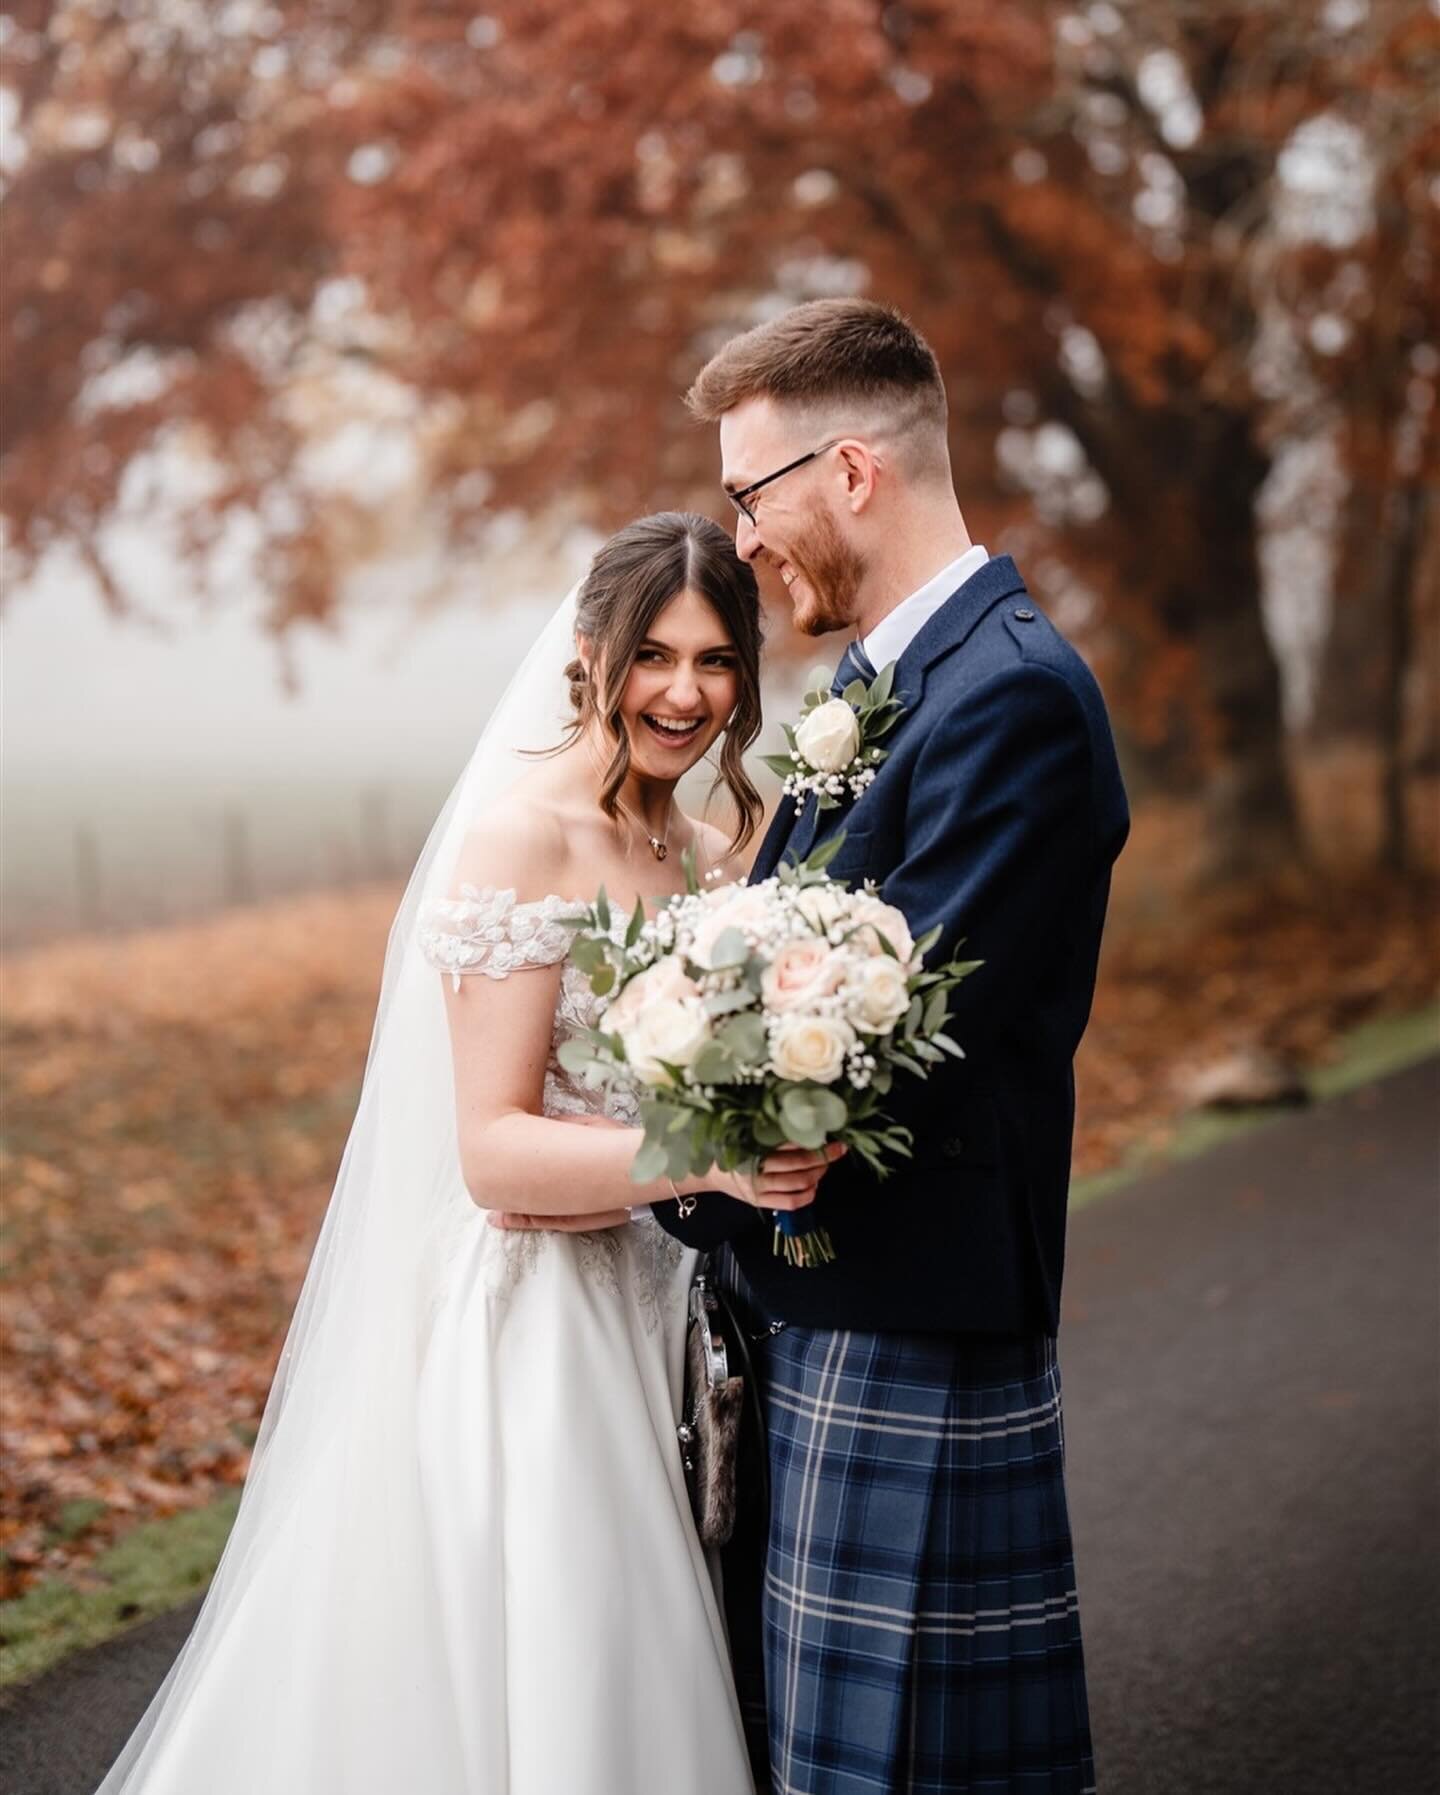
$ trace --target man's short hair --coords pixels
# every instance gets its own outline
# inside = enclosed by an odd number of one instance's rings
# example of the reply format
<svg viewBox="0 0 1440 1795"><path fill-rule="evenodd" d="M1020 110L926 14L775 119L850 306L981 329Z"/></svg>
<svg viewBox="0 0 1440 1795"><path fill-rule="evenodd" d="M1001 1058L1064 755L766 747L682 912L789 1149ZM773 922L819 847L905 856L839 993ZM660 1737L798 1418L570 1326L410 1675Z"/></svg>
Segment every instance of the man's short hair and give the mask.
<svg viewBox="0 0 1440 1795"><path fill-rule="evenodd" d="M929 344L900 313L870 300L832 299L805 303L728 341L703 368L685 398L694 417L712 423L750 398L767 397L777 404L834 418L843 429L843 413L853 408L855 429L884 427L912 440L918 465L929 461L922 444L938 440L939 461L946 464L947 401L939 364Z"/></svg>

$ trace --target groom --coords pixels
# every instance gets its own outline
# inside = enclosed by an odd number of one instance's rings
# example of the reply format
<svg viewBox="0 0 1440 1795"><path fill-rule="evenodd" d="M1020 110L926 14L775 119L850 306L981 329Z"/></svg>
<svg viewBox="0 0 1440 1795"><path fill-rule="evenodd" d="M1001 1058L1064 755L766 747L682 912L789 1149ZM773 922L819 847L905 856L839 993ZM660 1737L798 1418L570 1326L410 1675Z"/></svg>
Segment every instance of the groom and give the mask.
<svg viewBox="0 0 1440 1795"><path fill-rule="evenodd" d="M968 1057L898 1084L887 1107L914 1134L914 1157L881 1186L854 1155L823 1179L813 1212L833 1238L835 1263L798 1269L773 1254L770 1216L716 1193L682 1220L675 1204L655 1204L656 1219L691 1246L725 1248L722 1270L750 1315L769 1441L772 1510L767 1540L747 1542L757 1565L763 1555L763 1728L775 1795L937 1795L963 1789L1082 1795L1094 1782L1061 1442L1060 1392L1055 1356L1073 1123L1072 1061L1089 1013L1112 866L1129 825L1108 722L1097 684L1072 649L1037 608L1012 561L972 544L950 480L946 399L937 359L898 314L859 299L802 305L731 341L702 369L687 403L697 417L719 424L725 488L737 515L736 550L785 581L798 628L843 643L835 690L894 661L903 712L875 781L856 802L822 813L784 801L758 855L752 881L844 830L831 872L854 883L870 877L918 935L939 924L932 956L984 962L951 996L953 1033ZM735 1627L741 1694L762 1688Z"/></svg>

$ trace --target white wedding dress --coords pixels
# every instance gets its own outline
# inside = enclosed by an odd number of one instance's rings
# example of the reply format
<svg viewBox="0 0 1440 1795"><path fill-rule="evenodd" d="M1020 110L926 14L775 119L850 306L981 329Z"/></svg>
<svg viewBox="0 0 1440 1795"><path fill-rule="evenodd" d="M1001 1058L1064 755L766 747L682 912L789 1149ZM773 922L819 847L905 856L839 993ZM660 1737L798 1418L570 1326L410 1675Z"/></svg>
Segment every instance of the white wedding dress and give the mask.
<svg viewBox="0 0 1440 1795"><path fill-rule="evenodd" d="M480 1795L748 1795L752 1785L716 1595L689 1508L675 1435L681 1400L687 1296L695 1257L647 1216L624 1227L577 1234L497 1230L477 1208L456 1244L421 1376L419 1450L424 1491L454 1668L473 1695L466 1789ZM517 905L514 892L466 888L461 898L431 904L421 916L421 943L428 960L453 975L511 976L564 959L543 1103L544 1114L637 1120L633 1100L578 1084L555 1057L562 1039L598 1018L587 978L566 958L571 931L558 919L581 908L580 900L555 896Z"/></svg>
<svg viewBox="0 0 1440 1795"><path fill-rule="evenodd" d="M217 1576L216 1625L201 1627L101 1795L752 1795L753 1789L715 1586L689 1510L675 1433L681 1397L687 1293L695 1257L647 1217L616 1229L576 1234L497 1230L463 1194L447 1211L416 1361L413 1406L384 1396L384 1386L410 1387L402 1343L355 1337L352 1357L387 1415L413 1417L413 1438L386 1438L387 1420L325 1430L325 1377L287 1482ZM559 1064L554 1049L597 1011L587 980L567 957L573 897L517 903L513 892L467 888L421 908L415 936L425 960L452 976L507 977L563 961L543 1106L546 1115L636 1119L627 1101L579 1085ZM296 1422L281 1415L277 1451ZM436 1112L454 1109L448 1088Z"/></svg>

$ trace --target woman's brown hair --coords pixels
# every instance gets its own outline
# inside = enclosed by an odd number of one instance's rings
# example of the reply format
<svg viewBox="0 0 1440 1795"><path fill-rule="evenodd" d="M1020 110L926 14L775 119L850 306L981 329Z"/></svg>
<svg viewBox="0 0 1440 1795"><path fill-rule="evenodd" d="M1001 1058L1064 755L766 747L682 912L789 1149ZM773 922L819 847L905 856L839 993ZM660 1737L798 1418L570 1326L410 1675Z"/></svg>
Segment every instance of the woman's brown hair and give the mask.
<svg viewBox="0 0 1440 1795"><path fill-rule="evenodd" d="M737 702L723 735L714 792L723 782L738 812L731 851L741 849L752 837L764 804L744 769L743 756L761 729L760 665L761 613L757 582L752 569L737 556L730 534L711 520L697 514L668 512L640 518L615 534L599 550L577 596L576 631L591 643L591 674L579 656L566 667L575 714L560 746L570 746L598 715L615 741L615 750L604 776L599 803L611 820L618 818L618 796L630 767L630 744L620 711L621 698L637 654L661 611L684 590L694 591L710 605L728 632L737 656L739 687Z"/></svg>

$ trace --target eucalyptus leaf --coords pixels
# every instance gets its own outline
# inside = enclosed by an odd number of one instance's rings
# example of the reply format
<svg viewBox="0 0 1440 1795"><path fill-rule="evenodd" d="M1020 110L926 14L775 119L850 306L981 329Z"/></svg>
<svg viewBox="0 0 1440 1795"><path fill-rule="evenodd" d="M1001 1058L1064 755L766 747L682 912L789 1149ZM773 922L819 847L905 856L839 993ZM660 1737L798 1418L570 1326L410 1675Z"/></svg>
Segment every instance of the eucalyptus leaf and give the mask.
<svg viewBox="0 0 1440 1795"><path fill-rule="evenodd" d="M869 689L869 699L871 706L878 709L888 701L893 689L896 667L896 663L892 660L880 670Z"/></svg>
<svg viewBox="0 0 1440 1795"><path fill-rule="evenodd" d="M583 972L590 973L607 960L606 944L593 937L581 935L572 942L570 952L573 961Z"/></svg>
<svg viewBox="0 0 1440 1795"><path fill-rule="evenodd" d="M704 1167L696 1166L696 1154L691 1135L688 1131L684 1133L678 1133L670 1138L665 1170L670 1178L677 1181Z"/></svg>
<svg viewBox="0 0 1440 1795"><path fill-rule="evenodd" d="M707 1013L714 1017L750 1007L755 999L755 991L747 984L733 990L716 992L707 995L703 1001Z"/></svg>
<svg viewBox="0 0 1440 1795"><path fill-rule="evenodd" d="M721 1040L711 1040L701 1048L692 1065L691 1072L695 1081L702 1084L718 1084L727 1082L735 1071L734 1062Z"/></svg>
<svg viewBox="0 0 1440 1795"><path fill-rule="evenodd" d="M811 1106L818 1124L826 1135L833 1135L843 1129L849 1118L846 1104L839 1094L829 1089L821 1088L810 1092Z"/></svg>
<svg viewBox="0 0 1440 1795"><path fill-rule="evenodd" d="M710 959L711 967L717 970L741 966L749 959L750 950L749 944L742 931L737 928L727 928L719 935L711 950Z"/></svg>
<svg viewBox="0 0 1440 1795"><path fill-rule="evenodd" d="M611 913L608 897L602 883L597 894L595 909L597 921L601 930L608 932L611 926Z"/></svg>
<svg viewBox="0 0 1440 1795"><path fill-rule="evenodd" d="M826 1131L816 1097L829 1094L822 1093L811 1087L792 1086L783 1092L780 1105L782 1122L789 1138L798 1145L814 1150L824 1142Z"/></svg>
<svg viewBox="0 0 1440 1795"><path fill-rule="evenodd" d="M607 964L593 974L590 981L592 993L598 996L607 996L616 983L617 976L614 966Z"/></svg>
<svg viewBox="0 0 1440 1795"><path fill-rule="evenodd" d="M637 897L635 908L631 915L623 943L627 949L632 948L638 939L646 919L645 905L642 898Z"/></svg>
<svg viewBox="0 0 1440 1795"><path fill-rule="evenodd" d="M767 1040L764 1018L752 1011L745 1011L735 1015L717 1030L717 1037L725 1046L735 1061L745 1065L756 1062L765 1056Z"/></svg>
<svg viewBox="0 0 1440 1795"><path fill-rule="evenodd" d="M630 1179L637 1184L649 1183L665 1174L668 1161L668 1155L664 1144L647 1137L636 1154L630 1170Z"/></svg>
<svg viewBox="0 0 1440 1795"><path fill-rule="evenodd" d="M569 1072L579 1074L588 1069L595 1059L595 1049L589 1040L579 1036L575 1036L565 1040L557 1047L557 1057L562 1067Z"/></svg>
<svg viewBox="0 0 1440 1795"><path fill-rule="evenodd" d="M857 678L846 685L840 695L852 708L859 709L864 703L868 692L868 688L862 679Z"/></svg>

